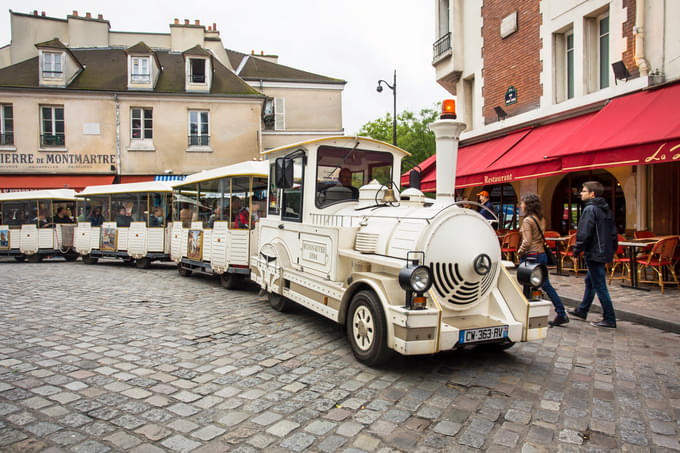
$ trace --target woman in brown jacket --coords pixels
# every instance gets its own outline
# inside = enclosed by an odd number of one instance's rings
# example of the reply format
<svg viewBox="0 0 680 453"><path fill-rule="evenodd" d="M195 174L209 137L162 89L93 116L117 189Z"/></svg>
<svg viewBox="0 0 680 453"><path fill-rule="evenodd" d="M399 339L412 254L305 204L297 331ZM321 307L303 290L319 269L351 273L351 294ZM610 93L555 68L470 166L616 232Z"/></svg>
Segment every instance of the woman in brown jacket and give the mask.
<svg viewBox="0 0 680 453"><path fill-rule="evenodd" d="M545 227L545 221L543 217L542 205L539 197L535 194L528 194L521 198L520 210L524 217L520 230L522 241L517 253L521 258L522 263L529 257L544 265L547 263L547 258L544 250L542 233ZM565 309L559 296L551 284L547 274L542 288L551 300L554 306L556 313L556 318L548 323L552 326L559 326L568 323L569 319L566 314Z"/></svg>

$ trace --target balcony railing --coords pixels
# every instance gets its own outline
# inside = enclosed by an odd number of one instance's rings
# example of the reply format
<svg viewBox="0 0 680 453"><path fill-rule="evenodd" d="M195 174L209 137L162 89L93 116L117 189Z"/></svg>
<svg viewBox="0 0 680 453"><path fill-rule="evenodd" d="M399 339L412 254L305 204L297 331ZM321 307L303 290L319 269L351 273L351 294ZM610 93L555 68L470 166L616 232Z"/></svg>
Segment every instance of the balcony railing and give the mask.
<svg viewBox="0 0 680 453"><path fill-rule="evenodd" d="M12 145L14 144L13 137L13 133L3 133L5 134L0 134L0 145Z"/></svg>
<svg viewBox="0 0 680 453"><path fill-rule="evenodd" d="M65 136L62 134L55 135L47 134L43 134L41 137L41 146L65 146Z"/></svg>
<svg viewBox="0 0 680 453"><path fill-rule="evenodd" d="M433 45L433 60L435 60L441 55L451 48L451 34L452 33L448 32L437 40Z"/></svg>
<svg viewBox="0 0 680 453"><path fill-rule="evenodd" d="M209 146L210 142L210 136L208 135L189 135L188 138L188 145L191 146Z"/></svg>

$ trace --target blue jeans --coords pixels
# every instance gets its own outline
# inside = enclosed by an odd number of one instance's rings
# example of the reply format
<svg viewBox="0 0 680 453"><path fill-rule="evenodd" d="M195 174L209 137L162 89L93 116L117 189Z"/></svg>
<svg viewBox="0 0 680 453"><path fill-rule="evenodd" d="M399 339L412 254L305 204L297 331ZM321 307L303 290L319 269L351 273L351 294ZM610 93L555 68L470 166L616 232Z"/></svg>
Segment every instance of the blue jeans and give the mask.
<svg viewBox="0 0 680 453"><path fill-rule="evenodd" d="M549 281L549 277L546 273L546 277L542 288L548 296L552 302L555 309L556 315L562 317L566 316L565 309L563 304L559 296L554 288ZM528 256L537 257L537 260L540 264L547 265L547 257L545 253L541 253L536 255L532 254ZM527 257L521 258L520 262L524 262ZM525 296L529 296L526 293Z"/></svg>
<svg viewBox="0 0 680 453"><path fill-rule="evenodd" d="M616 317L612 302L606 284L606 276L604 263L588 260L586 260L587 269L587 274L585 280L585 290L583 299L576 310L583 314L587 314L595 297L596 293L602 307L604 321L614 324L616 323Z"/></svg>

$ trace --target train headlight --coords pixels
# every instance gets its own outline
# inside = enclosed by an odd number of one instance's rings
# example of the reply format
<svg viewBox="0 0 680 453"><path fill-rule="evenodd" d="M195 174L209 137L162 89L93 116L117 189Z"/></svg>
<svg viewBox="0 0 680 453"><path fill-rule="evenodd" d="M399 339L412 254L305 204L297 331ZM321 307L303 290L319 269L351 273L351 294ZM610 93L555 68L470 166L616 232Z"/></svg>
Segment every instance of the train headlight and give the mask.
<svg viewBox="0 0 680 453"><path fill-rule="evenodd" d="M547 276L547 268L542 264L536 262L526 261L518 266L517 277L519 283L526 287L535 288L541 288Z"/></svg>
<svg viewBox="0 0 680 453"><path fill-rule="evenodd" d="M423 265L414 266L410 265L402 268L399 274L399 282L401 287L406 291L412 291L421 294L429 290L433 282L432 275L429 268Z"/></svg>

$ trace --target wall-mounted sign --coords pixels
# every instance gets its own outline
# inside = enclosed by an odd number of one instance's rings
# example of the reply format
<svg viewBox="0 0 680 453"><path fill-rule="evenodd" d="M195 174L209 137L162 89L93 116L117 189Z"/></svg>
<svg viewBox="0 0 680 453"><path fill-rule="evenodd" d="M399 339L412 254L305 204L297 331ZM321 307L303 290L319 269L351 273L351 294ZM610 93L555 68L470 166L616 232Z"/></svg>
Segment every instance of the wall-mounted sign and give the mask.
<svg viewBox="0 0 680 453"><path fill-rule="evenodd" d="M500 34L501 38L505 38L513 33L517 31L517 11L516 11L507 16L502 19L500 26Z"/></svg>
<svg viewBox="0 0 680 453"><path fill-rule="evenodd" d="M514 104L517 102L517 91L515 87L513 86L509 86L505 94L505 105L509 105Z"/></svg>

